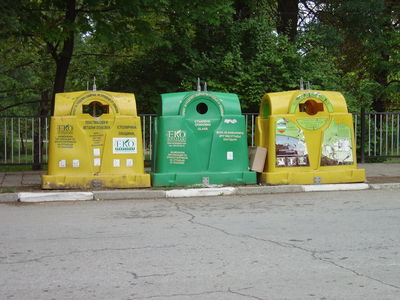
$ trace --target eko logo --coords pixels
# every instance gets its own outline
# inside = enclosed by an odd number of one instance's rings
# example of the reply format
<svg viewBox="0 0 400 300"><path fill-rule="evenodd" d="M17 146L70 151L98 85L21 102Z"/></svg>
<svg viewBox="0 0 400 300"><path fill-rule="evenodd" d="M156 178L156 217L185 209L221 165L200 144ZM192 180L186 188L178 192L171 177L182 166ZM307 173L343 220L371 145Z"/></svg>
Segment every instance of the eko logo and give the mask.
<svg viewBox="0 0 400 300"><path fill-rule="evenodd" d="M169 130L171 131L167 131L167 143L171 144L182 143L186 143L186 131L182 130Z"/></svg>
<svg viewBox="0 0 400 300"><path fill-rule="evenodd" d="M65 125L57 125L57 133L60 134L73 134L73 126L69 124Z"/></svg>
<svg viewBox="0 0 400 300"><path fill-rule="evenodd" d="M118 154L133 153L137 153L137 138L113 138L113 154Z"/></svg>

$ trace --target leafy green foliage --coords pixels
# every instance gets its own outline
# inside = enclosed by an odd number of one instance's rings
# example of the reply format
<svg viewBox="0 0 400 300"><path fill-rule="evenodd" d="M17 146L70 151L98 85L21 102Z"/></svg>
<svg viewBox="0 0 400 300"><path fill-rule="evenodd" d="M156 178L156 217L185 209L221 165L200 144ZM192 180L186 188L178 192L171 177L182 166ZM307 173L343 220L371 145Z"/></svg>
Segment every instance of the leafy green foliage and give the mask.
<svg viewBox="0 0 400 300"><path fill-rule="evenodd" d="M264 18L258 15L244 19L235 19L233 14L225 15L222 23L218 24L193 21L189 23L180 21L181 16L176 15L170 20L171 24L164 34L165 44L150 49L129 62L125 61L115 64L110 71L115 75L109 80L109 88L113 87L123 91L134 91L138 100L139 111L150 113L155 111L160 93L180 91L194 89L198 76L207 82L209 90L237 93L241 100L244 111L254 112L258 110L259 101L266 92L280 91L298 88L300 77L315 83L315 88L326 89L334 89L338 87L339 77L332 58L326 56L326 51L322 48L312 47L310 51L299 51L296 44L290 43L286 36L278 36L275 32L274 27Z"/></svg>
<svg viewBox="0 0 400 300"><path fill-rule="evenodd" d="M351 102L364 106L368 109L373 109L381 111L399 108L400 85L398 84L399 74L400 25L399 20L400 3L396 1L372 0L351 0L347 1L330 0L326 1L316 1L324 8L315 13L318 17L315 22L308 26L307 38L313 37L312 44L327 48L327 55L336 58L335 63L336 67L343 72L343 79L341 83L341 89L352 98Z"/></svg>
<svg viewBox="0 0 400 300"><path fill-rule="evenodd" d="M368 109L389 110L399 108L400 82L400 8L398 1L370 0L329 0L297 1L308 13L308 17L303 18L295 39L277 31L277 23L282 13L276 0L242 0L238 1L222 0L161 0L157 1L147 0L21 0L17 1L3 0L0 12L0 114L14 115L19 114L38 115L38 104L32 102L56 92L82 90L92 87L95 76L98 89L135 93L139 113L154 113L162 93L195 89L197 77L207 82L209 90L231 92L239 95L244 111L255 112L264 93L298 88L301 77L315 89L338 90L345 94L351 111L358 111L362 105ZM1 113L1 109L20 102L31 102L26 105L13 107Z"/></svg>

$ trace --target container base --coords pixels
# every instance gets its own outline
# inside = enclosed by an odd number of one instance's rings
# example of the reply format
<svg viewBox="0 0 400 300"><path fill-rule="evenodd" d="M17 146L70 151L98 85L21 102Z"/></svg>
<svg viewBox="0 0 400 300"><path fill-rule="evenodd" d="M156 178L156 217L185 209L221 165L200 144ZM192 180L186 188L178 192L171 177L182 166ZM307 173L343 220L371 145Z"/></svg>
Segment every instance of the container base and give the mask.
<svg viewBox="0 0 400 300"><path fill-rule="evenodd" d="M255 172L245 171L247 172L204 172L182 173L150 173L152 178L152 186L181 186L204 185L212 185L216 184L229 185L257 184L257 177Z"/></svg>
<svg viewBox="0 0 400 300"><path fill-rule="evenodd" d="M122 175L110 175L104 174L96 176L87 174L89 175L70 176L60 175L42 175L42 189L82 189L105 188L125 188L146 187L150 187L150 174Z"/></svg>
<svg viewBox="0 0 400 300"><path fill-rule="evenodd" d="M294 172L287 171L277 172L264 172L260 174L260 181L264 183L275 185L290 184L290 185L309 184L348 183L361 182L365 182L366 176L365 169L345 169L341 170L326 170Z"/></svg>

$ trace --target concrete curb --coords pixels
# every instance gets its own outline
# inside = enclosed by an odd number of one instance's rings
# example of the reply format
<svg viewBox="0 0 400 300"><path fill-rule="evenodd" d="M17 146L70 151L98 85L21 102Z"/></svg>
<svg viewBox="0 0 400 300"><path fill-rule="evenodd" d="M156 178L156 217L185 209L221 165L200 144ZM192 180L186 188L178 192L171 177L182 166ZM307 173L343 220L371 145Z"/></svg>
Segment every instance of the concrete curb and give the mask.
<svg viewBox="0 0 400 300"><path fill-rule="evenodd" d="M220 196L229 195L255 195L285 193L312 192L339 191L348 191L372 189L372 190L395 189L400 189L400 183L387 183L377 184L356 183L352 184L334 184L312 185L291 185L269 186L251 186L229 187L196 188L188 189L163 190L145 189L114 190L86 192L36 192L6 193L0 194L0 203L21 202L28 202L65 201L109 200L147 199L155 199L189 197Z"/></svg>
<svg viewBox="0 0 400 300"><path fill-rule="evenodd" d="M143 189L137 190L131 189L129 190L107 191L93 191L93 195L95 200L119 200L138 199L161 198L165 198L167 193L163 190L157 190Z"/></svg>
<svg viewBox="0 0 400 300"><path fill-rule="evenodd" d="M222 187L220 188L209 188L187 189L182 189L172 190L166 191L166 198L192 197L213 196L233 195L236 194L236 188L232 187Z"/></svg>
<svg viewBox="0 0 400 300"><path fill-rule="evenodd" d="M20 202L31 202L64 201L76 201L93 200L93 192L40 192L36 193L28 192L22 192L18 194L18 198Z"/></svg>
<svg viewBox="0 0 400 300"><path fill-rule="evenodd" d="M371 189L377 190L386 189L400 189L400 183L384 183L380 184L371 184L369 185Z"/></svg>
<svg viewBox="0 0 400 300"><path fill-rule="evenodd" d="M369 185L365 183L356 183L352 184L333 184L313 185L306 185L302 186L304 192L309 192L328 191L341 191L358 190L362 190L369 189Z"/></svg>
<svg viewBox="0 0 400 300"><path fill-rule="evenodd" d="M15 202L19 201L18 200L18 194L16 193L4 193L0 194L0 203Z"/></svg>
<svg viewBox="0 0 400 300"><path fill-rule="evenodd" d="M281 186L248 186L238 187L237 190L236 194L239 195L255 195L266 194L287 193L291 193L302 192L304 191L301 185L283 185Z"/></svg>

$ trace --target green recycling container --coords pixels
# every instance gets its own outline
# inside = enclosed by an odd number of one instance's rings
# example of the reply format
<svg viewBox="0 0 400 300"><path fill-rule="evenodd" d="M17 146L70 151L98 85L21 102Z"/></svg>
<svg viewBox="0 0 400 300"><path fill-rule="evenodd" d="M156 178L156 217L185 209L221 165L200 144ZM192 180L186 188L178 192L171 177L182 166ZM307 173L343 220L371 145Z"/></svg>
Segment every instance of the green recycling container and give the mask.
<svg viewBox="0 0 400 300"><path fill-rule="evenodd" d="M155 119L154 132L153 162L151 175L153 186L177 186L222 184L227 185L256 184L256 173L248 170L248 151L245 118L241 113L240 103L237 95L228 93L196 91L189 92L162 94L158 115Z"/></svg>

